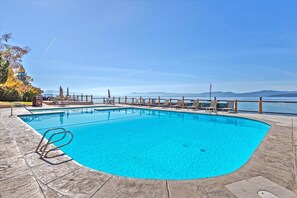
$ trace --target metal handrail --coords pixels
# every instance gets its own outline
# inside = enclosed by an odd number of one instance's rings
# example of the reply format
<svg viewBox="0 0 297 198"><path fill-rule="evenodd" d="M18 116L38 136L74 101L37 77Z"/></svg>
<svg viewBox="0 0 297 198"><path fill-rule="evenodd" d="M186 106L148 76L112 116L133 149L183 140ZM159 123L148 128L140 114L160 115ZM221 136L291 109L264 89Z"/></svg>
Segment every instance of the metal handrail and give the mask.
<svg viewBox="0 0 297 198"><path fill-rule="evenodd" d="M38 152L42 152L45 146L46 145L41 146L41 145L47 134L48 133L55 130L63 130L61 131L65 132L67 131L63 128L50 128L52 129L48 129L44 134L37 147L36 150L37 154ZM57 140L56 140L53 142L51 143L55 143L63 139L64 137L65 139L66 133L63 134L65 135L61 138Z"/></svg>
<svg viewBox="0 0 297 198"><path fill-rule="evenodd" d="M41 154L41 158L42 157L48 158L47 154L52 151L58 150L58 149L67 145L71 143L73 139L73 133L69 131L64 131L66 132L57 132L52 135L49 139L47 143L44 148L44 149ZM51 139L55 136L61 134L64 133L64 136L63 137L65 137L67 133L68 134L69 134L71 138L68 140L69 141L61 145L51 149L50 148L47 152L46 150L48 146L49 145L54 143L50 141L52 140ZM65 138L63 138L62 139L58 139L61 140ZM53 141L56 142L58 141Z"/></svg>
<svg viewBox="0 0 297 198"><path fill-rule="evenodd" d="M26 110L30 112L30 114L33 114L33 112L27 108L24 104L20 103L21 102L14 101L13 103L12 101L11 108L11 113L10 117L13 116L13 108L15 104L19 104L20 106L25 108Z"/></svg>
<svg viewBox="0 0 297 198"><path fill-rule="evenodd" d="M40 156L40 158L48 158L48 153L52 151L57 150L60 148L65 146L71 143L73 139L73 133L69 131L67 131L63 128L53 128L49 129L44 133L42 138L39 143L36 149L36 154L37 152ZM51 149L47 150L47 147L52 144L53 144L62 140L66 137L67 134L70 135L70 139L65 143L61 145ZM42 146L41 145L44 140L46 136L49 132L52 132L55 131L49 138L46 144ZM58 134L63 134L63 136L57 140L51 141L56 135L60 135ZM59 131L60 130L62 131Z"/></svg>

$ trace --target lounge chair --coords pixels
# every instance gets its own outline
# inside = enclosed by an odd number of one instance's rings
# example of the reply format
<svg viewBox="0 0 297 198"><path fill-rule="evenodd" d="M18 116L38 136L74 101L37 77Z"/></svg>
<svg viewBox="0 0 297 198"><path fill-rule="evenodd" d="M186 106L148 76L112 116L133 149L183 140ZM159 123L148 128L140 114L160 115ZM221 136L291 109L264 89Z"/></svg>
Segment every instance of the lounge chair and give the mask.
<svg viewBox="0 0 297 198"><path fill-rule="evenodd" d="M139 98L135 99L134 104L135 105L140 105L138 106L143 105L144 105L143 100L144 99L137 99Z"/></svg>
<svg viewBox="0 0 297 198"><path fill-rule="evenodd" d="M145 100L146 99L141 99L140 101L140 105L143 106L145 106L146 105Z"/></svg>
<svg viewBox="0 0 297 198"><path fill-rule="evenodd" d="M150 99L149 101L148 99L147 105L150 107L158 107L158 104L157 99Z"/></svg>
<svg viewBox="0 0 297 198"><path fill-rule="evenodd" d="M162 107L169 107L170 105L170 100L168 100L166 99L164 103L159 106Z"/></svg>
<svg viewBox="0 0 297 198"><path fill-rule="evenodd" d="M62 101L58 101L57 100L56 105L60 107L66 107L64 106L69 105L69 101L65 100L65 102L63 99Z"/></svg>
<svg viewBox="0 0 297 198"><path fill-rule="evenodd" d="M201 107L201 109L203 109L210 112L210 111L217 112L217 101L216 100L212 100L209 107Z"/></svg>
<svg viewBox="0 0 297 198"><path fill-rule="evenodd" d="M144 106L149 106L149 108L152 104L152 100L150 99L144 99Z"/></svg>
<svg viewBox="0 0 297 198"><path fill-rule="evenodd" d="M186 106L185 108L196 110L199 109L199 100L195 100L195 102L194 100L192 106Z"/></svg>
<svg viewBox="0 0 297 198"><path fill-rule="evenodd" d="M129 100L127 100L126 104L129 105L134 105L135 103L135 99L131 100L133 99Z"/></svg>
<svg viewBox="0 0 297 198"><path fill-rule="evenodd" d="M105 100L105 104L115 104L113 98L106 98Z"/></svg>
<svg viewBox="0 0 297 198"><path fill-rule="evenodd" d="M227 107L221 108L217 108L218 110L223 111L231 112L235 112L234 109L234 101L227 101Z"/></svg>
<svg viewBox="0 0 297 198"><path fill-rule="evenodd" d="M172 106L172 107L177 108L181 108L182 106L182 100L178 100L177 104L173 105Z"/></svg>
<svg viewBox="0 0 297 198"><path fill-rule="evenodd" d="M140 105L140 103L139 99L135 99L134 104L135 105Z"/></svg>

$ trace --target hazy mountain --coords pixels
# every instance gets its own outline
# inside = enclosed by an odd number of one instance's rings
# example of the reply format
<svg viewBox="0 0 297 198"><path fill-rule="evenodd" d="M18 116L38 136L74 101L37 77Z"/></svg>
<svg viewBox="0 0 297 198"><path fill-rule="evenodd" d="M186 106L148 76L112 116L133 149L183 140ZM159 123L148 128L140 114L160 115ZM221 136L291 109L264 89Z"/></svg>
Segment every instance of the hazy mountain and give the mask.
<svg viewBox="0 0 297 198"><path fill-rule="evenodd" d="M221 97L297 97L297 91L286 91L266 90L261 90L263 91L249 92L244 93L224 92L212 92L212 96ZM134 92L128 95L139 96L164 96L168 97L172 96L179 97L177 96L197 97L207 97L209 96L209 92L197 93L175 93L157 92Z"/></svg>

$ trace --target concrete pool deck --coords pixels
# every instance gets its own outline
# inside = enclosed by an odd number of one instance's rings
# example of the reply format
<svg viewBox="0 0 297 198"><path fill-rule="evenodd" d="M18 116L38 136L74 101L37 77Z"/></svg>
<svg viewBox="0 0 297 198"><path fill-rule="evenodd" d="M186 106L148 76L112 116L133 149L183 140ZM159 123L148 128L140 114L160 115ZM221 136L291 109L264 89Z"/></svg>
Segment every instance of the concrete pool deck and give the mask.
<svg viewBox="0 0 297 198"><path fill-rule="evenodd" d="M41 138L40 134L19 119L16 115L25 114L29 112L23 108L15 108L14 112L14 116L10 117L10 108L0 110L0 197L108 197L162 197L166 198L197 197L260 197L257 193L258 190L266 190L280 197L296 197L297 188L296 165L297 156L295 151L297 147L297 117L276 115L241 113L235 114L219 113L225 115L238 116L260 120L271 124L271 128L261 144L247 163L242 167L233 173L226 175L207 179L185 180L154 180L134 179L121 177L104 173L90 169L79 164L74 161L70 161L60 164L58 163L70 159L66 156L61 157L54 160L54 165L48 163L40 159L35 150ZM179 109L173 111L186 112L191 112L193 111Z"/></svg>

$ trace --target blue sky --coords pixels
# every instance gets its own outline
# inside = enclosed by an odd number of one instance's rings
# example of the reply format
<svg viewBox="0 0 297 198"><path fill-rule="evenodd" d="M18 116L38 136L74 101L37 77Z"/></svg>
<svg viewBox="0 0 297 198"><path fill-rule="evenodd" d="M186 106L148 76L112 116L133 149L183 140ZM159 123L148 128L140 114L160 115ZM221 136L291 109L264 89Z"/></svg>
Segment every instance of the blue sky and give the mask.
<svg viewBox="0 0 297 198"><path fill-rule="evenodd" d="M297 90L297 0L227 1L212 0L206 1L157 1L153 0L139 1L98 1L92 0L76 1L54 0L49 1L39 0L0 0L0 33L12 33L14 38L11 43L30 47L32 52L24 58L24 64L27 71L34 79L34 85L38 86L45 90L58 90L58 86L69 87L71 92L84 93L105 94L108 87L115 94L125 94L131 92L161 91L170 92L207 92L211 81L214 90L242 92L266 89L285 90Z"/></svg>

